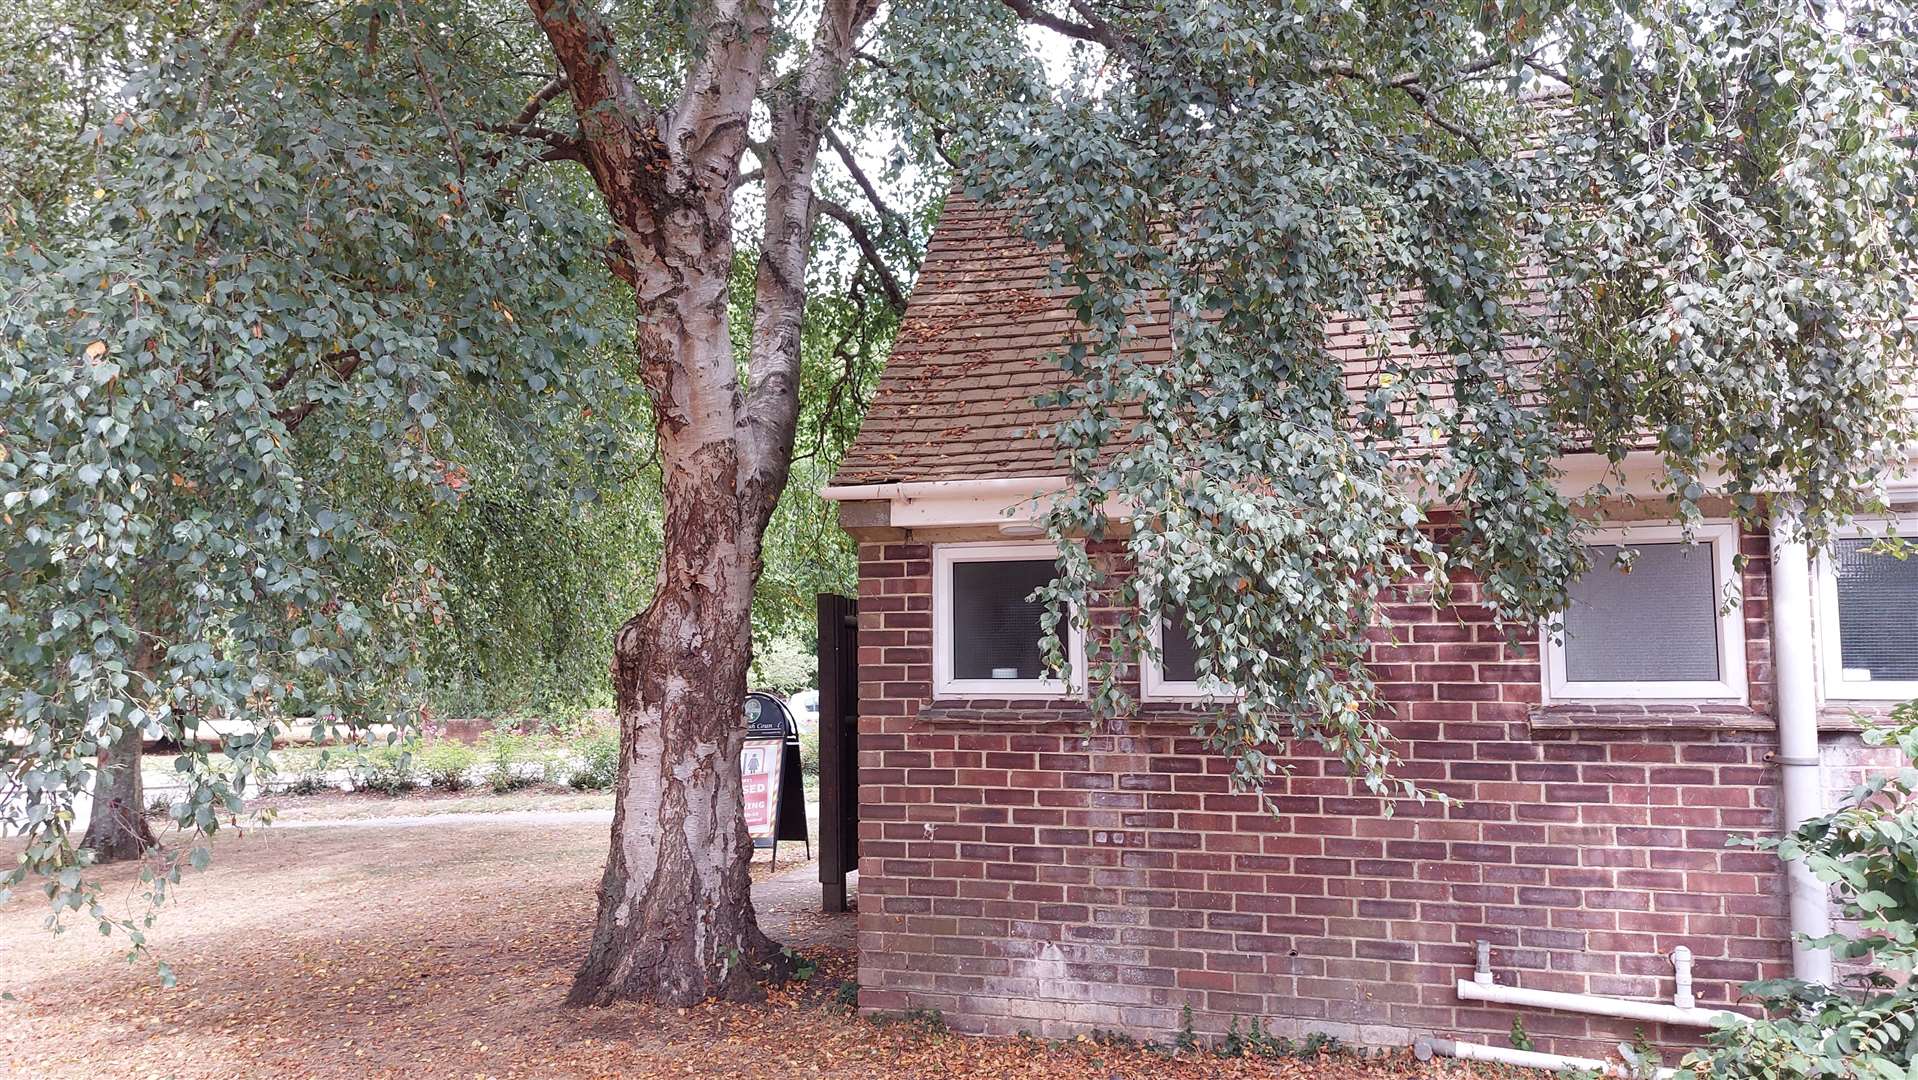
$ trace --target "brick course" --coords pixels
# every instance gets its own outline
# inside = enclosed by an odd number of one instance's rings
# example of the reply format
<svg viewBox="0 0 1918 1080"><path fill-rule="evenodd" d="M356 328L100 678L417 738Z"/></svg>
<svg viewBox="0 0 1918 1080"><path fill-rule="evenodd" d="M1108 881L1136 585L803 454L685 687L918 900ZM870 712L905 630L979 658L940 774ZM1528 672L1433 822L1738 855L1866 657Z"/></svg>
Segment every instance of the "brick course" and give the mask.
<svg viewBox="0 0 1918 1080"><path fill-rule="evenodd" d="M1395 625L1375 631L1375 657L1408 777L1460 804L1400 804L1392 817L1308 743L1292 749L1292 771L1269 786L1276 815L1230 787L1228 765L1190 733L1194 706L1151 705L1094 733L1082 705L1068 699L931 701L931 544L871 534L860 543L860 964L864 1010L939 1009L958 1031L1055 1037L1104 1026L1158 1037L1177 1028L1186 1005L1201 1032L1223 1032L1233 1018L1263 1017L1280 1034L1324 1030L1372 1044L1401 1043L1424 1031L1503 1040L1515 1011L1458 1002L1453 982L1471 974L1475 940L1491 940L1498 981L1532 988L1670 1000L1672 949L1692 948L1700 1004L1734 1003L1739 983L1788 970L1783 877L1773 856L1725 846L1730 836L1776 829L1765 538L1744 539L1750 708L1647 706L1603 729L1577 708L1541 710L1537 646L1510 643L1464 581L1444 608L1408 589L1388 606ZM1542 1049L1589 1054L1634 1036L1634 1023L1525 1009L1525 1024ZM1695 1033L1652 1030L1654 1040L1684 1046Z"/></svg>

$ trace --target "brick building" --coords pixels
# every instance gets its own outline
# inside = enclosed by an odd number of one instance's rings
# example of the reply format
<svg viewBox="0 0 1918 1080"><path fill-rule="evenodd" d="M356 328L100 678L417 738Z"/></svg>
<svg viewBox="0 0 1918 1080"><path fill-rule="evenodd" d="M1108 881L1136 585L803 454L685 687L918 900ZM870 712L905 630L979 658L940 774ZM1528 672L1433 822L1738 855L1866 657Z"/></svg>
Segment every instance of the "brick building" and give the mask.
<svg viewBox="0 0 1918 1080"><path fill-rule="evenodd" d="M1792 926L1811 927L1823 900L1766 854L1726 846L1727 838L1782 828L1781 728L1799 788L1845 790L1871 761L1855 738L1856 718L1918 694L1918 567L1876 557L1852 541L1820 555L1726 524L1706 525L1691 546L1646 503L1597 541L1641 552L1629 578L1600 560L1575 591L1568 641L1512 644L1463 581L1445 605L1406 589L1374 634L1373 655L1408 778L1459 798L1459 806L1400 805L1393 816L1309 749L1293 747L1292 772L1270 786L1277 815L1230 789L1227 765L1190 730L1207 706L1173 627L1161 662L1132 673L1140 711L1094 731L1081 700L1035 667L1037 630L1024 596L1052 573L1051 546L1016 508L1062 484L1032 396L1058 375L1043 358L1072 327L1058 296L1045 292L1046 258L1006 233L994 215L954 198L934 236L900 338L864 428L829 493L859 545L858 712L861 1008L936 1008L959 1031L1060 1036L1103 1027L1163 1038L1189 1009L1201 1033L1256 1019L1281 1035L1323 1031L1375 1046L1430 1038L1502 1044L1517 1015L1543 1050L1590 1056L1639 1031L1668 1046L1696 1043L1700 1010L1737 1004L1739 983L1793 970ZM1672 1008L1687 966L1697 1007L1634 1020L1634 1003ZM1494 991L1547 991L1536 1001L1478 1000L1484 942ZM1736 575L1743 604L1722 611L1716 601ZM1822 957L1798 956L1799 971L1818 973ZM1567 461L1574 482L1593 463Z"/></svg>

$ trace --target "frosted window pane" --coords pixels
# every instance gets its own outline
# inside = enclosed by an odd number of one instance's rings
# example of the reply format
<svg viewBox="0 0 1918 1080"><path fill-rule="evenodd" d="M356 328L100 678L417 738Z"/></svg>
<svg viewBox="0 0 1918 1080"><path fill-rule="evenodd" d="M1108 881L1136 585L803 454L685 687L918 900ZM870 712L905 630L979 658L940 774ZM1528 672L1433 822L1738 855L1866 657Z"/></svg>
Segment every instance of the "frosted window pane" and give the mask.
<svg viewBox="0 0 1918 1080"><path fill-rule="evenodd" d="M1836 545L1834 563L1837 582L1840 649L1845 681L1918 680L1918 557L1903 560L1865 550L1875 542L1869 539L1840 540Z"/></svg>
<svg viewBox="0 0 1918 1080"><path fill-rule="evenodd" d="M1045 676L1039 642L1044 634L1040 622L1046 605L1025 598L1053 580L1054 562L1050 559L1007 561L959 562L952 564L953 670L954 678L987 680L1036 679Z"/></svg>
<svg viewBox="0 0 1918 1080"><path fill-rule="evenodd" d="M1719 681L1716 582L1710 544L1664 543L1633 545L1638 553L1628 574L1620 571L1615 562L1623 548L1609 545L1592 547L1592 568L1571 586L1571 604L1566 615L1566 678L1574 682L1640 682Z"/></svg>
<svg viewBox="0 0 1918 1080"><path fill-rule="evenodd" d="M1183 612L1168 608L1163 618L1161 640L1161 678L1167 682L1196 682L1196 651L1187 630Z"/></svg>

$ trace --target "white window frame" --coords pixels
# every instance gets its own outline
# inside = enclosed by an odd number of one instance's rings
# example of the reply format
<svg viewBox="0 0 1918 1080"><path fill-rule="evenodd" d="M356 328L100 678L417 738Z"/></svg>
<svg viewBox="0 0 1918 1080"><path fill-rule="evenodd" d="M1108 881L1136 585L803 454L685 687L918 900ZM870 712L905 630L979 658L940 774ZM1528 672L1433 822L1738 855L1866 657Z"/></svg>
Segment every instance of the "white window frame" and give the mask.
<svg viewBox="0 0 1918 1080"><path fill-rule="evenodd" d="M1071 670L1069 680L1046 677L1012 680L954 678L953 567L958 563L1008 561L1057 560L1058 548L1051 540L1033 541L944 543L934 545L932 591L933 625L933 695L935 699L970 698L1060 697L1082 694L1085 664L1082 634L1067 612L1066 643Z"/></svg>
<svg viewBox="0 0 1918 1080"><path fill-rule="evenodd" d="M1816 640L1819 657L1819 677L1821 700L1836 702L1869 702L1902 701L1918 698L1918 680L1878 680L1859 682L1845 680L1839 627L1837 582L1830 549L1819 553L1814 563ZM1852 539L1881 537L1894 528L1901 538L1918 540L1918 514L1859 520L1834 529L1834 538Z"/></svg>
<svg viewBox="0 0 1918 1080"><path fill-rule="evenodd" d="M1149 629L1149 637L1155 656L1141 656L1140 661L1140 696L1142 701L1190 703L1194 702L1239 700L1242 694L1219 683L1206 684L1193 680L1185 681L1165 679L1162 665L1163 631L1168 616L1162 612Z"/></svg>
<svg viewBox="0 0 1918 1080"><path fill-rule="evenodd" d="M1739 547L1739 530L1733 522L1720 520L1700 524L1693 529L1692 539L1712 547L1713 584L1720 676L1716 681L1579 682L1568 679L1564 634L1553 635L1551 625L1564 626L1564 612L1556 613L1541 631L1541 653L1545 677L1544 698L1546 703L1580 703L1672 701L1744 704L1749 701L1742 586L1739 591L1741 603L1726 611L1723 606L1727 585L1736 579L1735 557ZM1637 546L1685 541L1685 527L1675 524L1646 524L1594 530L1584 542L1589 546Z"/></svg>

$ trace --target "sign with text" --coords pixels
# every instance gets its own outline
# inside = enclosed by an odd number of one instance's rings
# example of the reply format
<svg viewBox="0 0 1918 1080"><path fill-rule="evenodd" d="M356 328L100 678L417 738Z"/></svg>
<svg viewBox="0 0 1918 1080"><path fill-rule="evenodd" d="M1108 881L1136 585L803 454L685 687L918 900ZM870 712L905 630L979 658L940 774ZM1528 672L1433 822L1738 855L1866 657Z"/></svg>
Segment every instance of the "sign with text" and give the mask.
<svg viewBox="0 0 1918 1080"><path fill-rule="evenodd" d="M747 739L742 749L740 761L745 822L751 836L756 841L773 841L778 824L777 813L781 791L783 741L777 738Z"/></svg>

